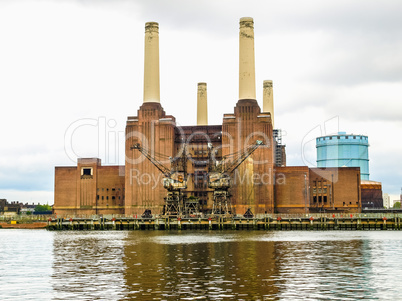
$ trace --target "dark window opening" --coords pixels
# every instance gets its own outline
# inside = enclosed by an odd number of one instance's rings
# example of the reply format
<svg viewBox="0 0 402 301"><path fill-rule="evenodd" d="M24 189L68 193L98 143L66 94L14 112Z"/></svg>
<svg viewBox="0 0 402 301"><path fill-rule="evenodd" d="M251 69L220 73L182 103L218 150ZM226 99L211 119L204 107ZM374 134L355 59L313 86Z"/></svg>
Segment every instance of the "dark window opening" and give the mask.
<svg viewBox="0 0 402 301"><path fill-rule="evenodd" d="M115 196L112 196L112 200L115 200Z"/></svg>
<svg viewBox="0 0 402 301"><path fill-rule="evenodd" d="M91 174L91 168L83 168L83 175L86 175L90 176Z"/></svg>

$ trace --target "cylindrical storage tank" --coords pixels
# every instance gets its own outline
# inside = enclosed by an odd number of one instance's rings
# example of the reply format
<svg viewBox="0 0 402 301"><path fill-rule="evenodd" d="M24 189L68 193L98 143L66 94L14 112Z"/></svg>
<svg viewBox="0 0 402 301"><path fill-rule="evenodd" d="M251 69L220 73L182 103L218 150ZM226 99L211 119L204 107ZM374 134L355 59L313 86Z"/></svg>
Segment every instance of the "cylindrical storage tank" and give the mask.
<svg viewBox="0 0 402 301"><path fill-rule="evenodd" d="M316 138L317 158L317 167L321 168L330 167L360 167L361 179L364 180L369 180L369 162L368 149L369 145L367 136L362 135L346 134L346 132L338 132L338 134L325 136Z"/></svg>

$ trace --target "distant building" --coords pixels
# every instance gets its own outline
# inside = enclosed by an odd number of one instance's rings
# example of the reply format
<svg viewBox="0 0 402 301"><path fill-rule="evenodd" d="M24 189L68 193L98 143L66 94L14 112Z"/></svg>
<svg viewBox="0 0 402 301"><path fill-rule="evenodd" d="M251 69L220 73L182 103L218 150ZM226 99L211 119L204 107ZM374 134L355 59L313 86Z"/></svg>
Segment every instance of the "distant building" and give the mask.
<svg viewBox="0 0 402 301"><path fill-rule="evenodd" d="M0 199L0 214L7 216L11 216L16 215L20 213L20 203L16 202L14 202L8 203L6 199Z"/></svg>
<svg viewBox="0 0 402 301"><path fill-rule="evenodd" d="M380 182L361 180L361 192L362 208L365 209L379 208L383 208L382 186L382 183Z"/></svg>
<svg viewBox="0 0 402 301"><path fill-rule="evenodd" d="M27 203L25 204L21 204L21 207L20 212L23 214L33 214L35 211L35 207L38 206L33 203L30 205ZM39 203L38 204L39 206Z"/></svg>
<svg viewBox="0 0 402 301"><path fill-rule="evenodd" d="M321 168L332 167L360 167L361 180L369 180L369 162L368 149L369 145L367 136L350 134L346 134L346 132L338 132L338 134L325 136L316 138L317 158L317 167Z"/></svg>
<svg viewBox="0 0 402 301"><path fill-rule="evenodd" d="M4 212L4 207L6 206L7 202L7 200L5 199L0 199L0 214Z"/></svg>
<svg viewBox="0 0 402 301"><path fill-rule="evenodd" d="M389 209L390 208L394 205L392 204L391 206L391 199L388 193L384 193L383 196L383 205L384 207Z"/></svg>

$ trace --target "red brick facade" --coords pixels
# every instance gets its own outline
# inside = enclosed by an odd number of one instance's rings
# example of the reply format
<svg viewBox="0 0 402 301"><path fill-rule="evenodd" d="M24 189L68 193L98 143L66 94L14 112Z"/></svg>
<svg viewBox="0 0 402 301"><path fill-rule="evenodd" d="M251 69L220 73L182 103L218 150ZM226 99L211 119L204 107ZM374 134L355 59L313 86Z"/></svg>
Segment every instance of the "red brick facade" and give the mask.
<svg viewBox="0 0 402 301"><path fill-rule="evenodd" d="M264 143L232 173L231 199L233 213L243 214L250 208L254 214L273 213L344 212L361 212L360 168L332 168L322 169L303 166L275 167L274 160L272 128L270 114L262 114L256 100L242 100L237 103L233 114L224 114L223 125L176 127L175 117L166 115L160 103L145 103L139 108L137 116L128 118L126 129L126 166L102 166L99 159L79 159L76 167L55 167L55 212L59 215L125 214L129 216L142 214L148 208L155 214L162 214L166 193L162 185L163 174L137 150L130 149L138 142L149 151L151 155L170 169L170 157L177 155L185 144L188 154L187 170L188 174L188 186L185 191L186 197L193 196L199 200L201 210L205 213L212 211L213 191L207 187L208 171L207 160L208 144L212 144L218 159L240 151L260 139Z"/></svg>
<svg viewBox="0 0 402 301"><path fill-rule="evenodd" d="M115 214L124 214L124 209L125 197L124 166L101 166L100 159L79 159L76 167L55 167L55 198L54 211L56 215L64 216L71 215Z"/></svg>

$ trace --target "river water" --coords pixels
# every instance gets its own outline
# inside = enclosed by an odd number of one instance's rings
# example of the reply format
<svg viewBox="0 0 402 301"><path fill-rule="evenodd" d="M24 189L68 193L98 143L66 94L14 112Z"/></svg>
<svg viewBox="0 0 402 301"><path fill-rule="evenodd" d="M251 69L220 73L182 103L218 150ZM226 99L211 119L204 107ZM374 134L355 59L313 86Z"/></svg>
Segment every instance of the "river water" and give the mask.
<svg viewBox="0 0 402 301"><path fill-rule="evenodd" d="M5 230L0 230L0 300L361 300L402 300L402 288L400 282L402 278L402 232L396 231L280 231L276 232L254 231L144 231L80 231L51 232L44 230Z"/></svg>

